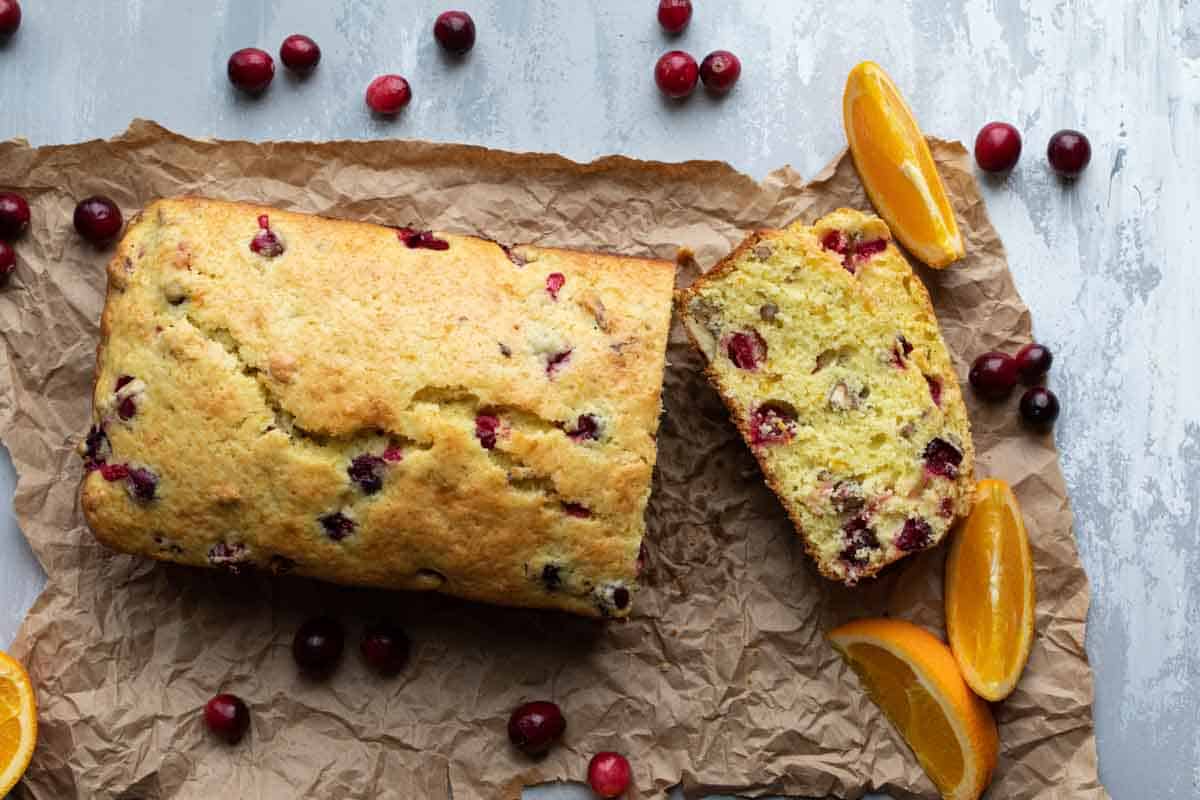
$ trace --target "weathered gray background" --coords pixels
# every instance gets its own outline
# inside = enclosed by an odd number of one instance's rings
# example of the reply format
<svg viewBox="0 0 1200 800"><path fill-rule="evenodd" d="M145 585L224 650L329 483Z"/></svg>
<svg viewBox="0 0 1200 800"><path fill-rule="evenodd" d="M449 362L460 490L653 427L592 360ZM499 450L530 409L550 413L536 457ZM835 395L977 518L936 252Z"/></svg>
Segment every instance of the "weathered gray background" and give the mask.
<svg viewBox="0 0 1200 800"><path fill-rule="evenodd" d="M560 153L581 161L614 152L661 160L722 159L758 178L786 163L810 175L843 147L839 97L846 72L860 59L877 59L905 90L926 131L970 142L983 123L996 117L1014 122L1025 134L1024 160L1008 180L984 180L985 195L1041 339L1058 354L1052 382L1065 408L1057 434L1077 516L1077 534L1095 593L1088 646L1098 678L1096 709L1102 779L1118 800L1200 797L1200 525L1200 379L1194 346L1200 331L1200 290L1191 275L1200 184L1200 1L928 0L805 2L786 0L698 0L693 24L680 40L665 38L654 20L655 0L465 1L479 28L478 46L461 64L441 56L429 31L441 3L388 0L24 0L25 21L19 35L0 49L0 138L24 137L36 144L71 142L118 133L137 115L191 135L249 139L418 138ZM743 59L743 78L733 94L721 102L699 95L680 105L659 98L651 71L658 54L677 45L701 57L711 49L730 48ZM257 45L272 51L292 32L308 33L325 53L317 74L301 83L282 73L262 100L240 98L225 79L225 60L237 48ZM12 469L0 462L0 646L8 644L42 578L11 517ZM1076 185L1060 184L1044 167L1045 142L1060 127L1079 127L1091 137L1092 167ZM373 120L362 103L363 90L374 75L391 70L405 74L415 87L413 104L395 121Z"/></svg>

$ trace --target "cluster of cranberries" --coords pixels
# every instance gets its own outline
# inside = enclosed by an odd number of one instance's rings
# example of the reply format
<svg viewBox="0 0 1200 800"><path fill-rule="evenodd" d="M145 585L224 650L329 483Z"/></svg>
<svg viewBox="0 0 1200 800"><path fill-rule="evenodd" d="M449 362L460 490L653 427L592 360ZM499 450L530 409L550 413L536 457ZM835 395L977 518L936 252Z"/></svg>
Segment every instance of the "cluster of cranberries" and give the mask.
<svg viewBox="0 0 1200 800"><path fill-rule="evenodd" d="M672 50L659 57L655 67L655 80L662 93L673 99L684 99L693 92L698 80L703 80L705 87L714 94L724 94L733 88L740 75L741 69L740 60L732 53L726 50L713 51L698 65L693 56L683 50ZM691 0L660 0L658 12L659 23L667 33L677 34L683 31L690 22L693 10Z"/></svg>
<svg viewBox="0 0 1200 800"><path fill-rule="evenodd" d="M344 648L345 634L342 625L332 618L319 617L307 621L297 630L292 643L292 657L303 674L311 678L320 679L331 675L341 660ZM360 651L364 660L377 672L386 677L396 676L408 663L410 647L409 639L402 629L390 623L376 623L366 628L360 642ZM234 695L223 693L215 696L207 703L204 710L205 722L211 732L231 744L239 742L250 727L250 712L244 701Z"/></svg>
<svg viewBox="0 0 1200 800"><path fill-rule="evenodd" d="M507 728L510 741L519 750L529 756L542 756L560 740L566 730L566 720L557 704L547 701L531 701L521 705L512 712ZM614 798L623 795L630 785L632 774L630 763L623 755L609 751L602 751L593 757L588 765L587 780L593 791L602 798Z"/></svg>
<svg viewBox="0 0 1200 800"><path fill-rule="evenodd" d="M227 67L229 80L237 88L250 94L259 94L266 90L274 78L275 70L274 60L266 51L256 48L245 48L236 52L230 57ZM365 93L366 103L373 112L383 115L396 115L411 101L412 91L409 82L402 76L395 74L384 74L371 81ZM464 11L446 11L437 17L433 30L436 41L450 54L461 56L474 46L476 33L473 19ZM298 75L307 75L315 69L321 57L321 50L314 40L304 35L295 34L286 38L280 48L279 56L284 65Z"/></svg>
<svg viewBox="0 0 1200 800"><path fill-rule="evenodd" d="M1010 171L1018 162L1022 147L1021 135L1015 127L1006 122L991 122L984 126L977 135L974 150L976 160L980 168L988 172L1001 173ZM1047 150L1047 159L1054 172L1065 178L1075 178L1089 165L1091 154L1090 142L1084 134L1074 130L1066 129L1057 132L1050 138Z"/></svg>
<svg viewBox="0 0 1200 800"><path fill-rule="evenodd" d="M1051 351L1039 343L1030 343L1021 349L1015 357L999 351L990 351L979 356L974 362L969 374L969 381L976 394L988 401L1000 401L1008 397L1019 381L1031 387L1022 396L1019 406L1021 415L1027 424L1037 429L1048 429L1059 416L1059 402L1053 392L1042 386L1036 385L1050 369L1053 359Z"/></svg>

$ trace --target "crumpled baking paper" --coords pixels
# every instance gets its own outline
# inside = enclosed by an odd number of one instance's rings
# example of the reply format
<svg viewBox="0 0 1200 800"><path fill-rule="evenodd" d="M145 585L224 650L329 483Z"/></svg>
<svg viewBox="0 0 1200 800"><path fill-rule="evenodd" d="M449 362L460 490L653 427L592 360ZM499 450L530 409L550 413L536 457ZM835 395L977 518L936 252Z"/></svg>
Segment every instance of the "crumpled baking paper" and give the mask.
<svg viewBox="0 0 1200 800"><path fill-rule="evenodd" d="M810 184L786 167L759 184L722 163L659 164L612 157L581 165L556 156L407 141L297 143L197 142L140 120L116 139L34 149L20 142L0 143L0 187L25 193L33 208L32 230L17 243L18 271L0 297L0 431L21 476L15 499L19 523L50 578L13 645L38 687L41 735L31 769L15 793L20 798L398 797L516 798L525 784L582 778L591 753L612 748L631 757L637 797L655 797L680 782L689 798L715 791L856 797L876 787L900 797L936 797L914 758L822 636L852 616L889 614L942 631L942 548L903 562L879 579L849 591L818 577L677 326L671 337L655 485L649 513L649 564L631 622L604 624L554 613L493 608L444 597L337 587L295 578L237 577L117 555L94 543L76 501L82 463L72 450L86 428L107 250L84 244L70 228L75 200L97 192L114 198L128 215L160 196L194 193L361 220L479 234L504 242L532 242L671 258L684 245L708 268L754 227L811 218L841 205L868 208L850 160L843 153ZM998 475L1013 484L1025 513L1037 565L1037 641L1017 693L996 708L1003 748L991 798L1100 798L1092 715L1092 678L1083 644L1089 588L1076 551L1066 490L1052 439L1020 431L1013 403L982 407L968 394L981 476ZM967 260L940 273L922 269L961 377L972 355L997 347L1012 350L1030 339L1030 315L1017 293L961 144L932 142L966 237ZM349 625L349 650L333 679L315 683L298 675L289 650L298 622L315 613L336 615ZM511 709L532 697L556 700L570 720L564 743L540 761L512 750L504 732ZM362 664L354 645L365 622L383 616L400 621L414 641L412 665L396 679L377 678ZM252 706L253 731L233 749L205 733L201 708L218 691L234 691Z"/></svg>

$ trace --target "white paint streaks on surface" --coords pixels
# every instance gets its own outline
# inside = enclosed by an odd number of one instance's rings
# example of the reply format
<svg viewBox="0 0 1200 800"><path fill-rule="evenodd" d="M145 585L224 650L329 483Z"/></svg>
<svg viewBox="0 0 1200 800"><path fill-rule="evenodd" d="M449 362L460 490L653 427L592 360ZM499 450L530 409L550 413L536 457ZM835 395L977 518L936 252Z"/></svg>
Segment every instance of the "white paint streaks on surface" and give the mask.
<svg viewBox="0 0 1200 800"><path fill-rule="evenodd" d="M820 5L779 0L697 1L696 17L682 38L665 38L654 23L654 0L608 0L603 3L497 0L465 2L480 27L477 49L464 61L445 58L429 34L441 2L373 0L271 0L267 2L158 3L130 0L83 4L62 0L27 1L23 30L0 51L0 137L21 136L41 145L117 134L135 116L149 117L187 134L257 139L410 137L557 152L582 161L613 152L660 160L719 159L759 177L784 163L810 175L842 147L840 93L845 74L859 59L874 58L894 74L928 132L969 142L984 121L1007 118L1026 135L1022 164L1008 179L983 182L990 212L1005 240L1018 284L1034 313L1037 332L1058 354L1052 384L1065 405L1058 433L1094 599L1089 646L1098 677L1097 719L1102 776L1114 798L1200 797L1200 521L1200 305L1193 231L1200 201L1200 0L1125 3L1120 0L907 0L888 4L859 0ZM297 82L281 70L265 99L243 99L226 83L225 60L234 49L257 45L274 52L285 35L306 32L322 44L323 64L311 79ZM744 60L743 82L721 101L699 94L682 105L659 98L651 78L654 60L676 46L701 56L716 48L732 49ZM0 526L0 643L9 641L38 581L27 552L4 509ZM1060 127L1080 127L1092 138L1093 166L1076 185L1061 184L1043 167L1045 142ZM367 82L383 72L401 72L414 84L414 104L396 121L374 120L361 103ZM11 496L11 477L0 471L0 496Z"/></svg>

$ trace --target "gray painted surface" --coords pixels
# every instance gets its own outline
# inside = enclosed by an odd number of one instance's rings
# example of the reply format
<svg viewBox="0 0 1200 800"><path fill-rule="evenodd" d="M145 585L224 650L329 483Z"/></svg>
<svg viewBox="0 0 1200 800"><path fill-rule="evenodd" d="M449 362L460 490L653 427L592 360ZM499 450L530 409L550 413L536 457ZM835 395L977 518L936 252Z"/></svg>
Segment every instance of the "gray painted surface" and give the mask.
<svg viewBox="0 0 1200 800"><path fill-rule="evenodd" d="M38 145L114 135L139 115L190 135L253 139L420 138L519 150L554 151L582 161L613 152L661 160L721 159L759 178L784 163L810 175L843 146L838 100L845 74L861 58L879 60L905 90L926 131L970 142L982 122L1007 118L1025 133L1024 160L1008 180L984 181L984 193L1039 334L1058 354L1052 383L1065 407L1058 429L1083 558L1095 588L1088 647L1098 678L1096 709L1102 777L1115 799L1200 797L1200 543L1200 377L1193 348L1200 331L1200 288L1190 277L1200 181L1200 1L1125 2L1118 0L919 0L795 3L788 0L699 1L691 28L677 41L663 36L654 20L654 0L464 1L480 30L478 47L461 63L443 58L428 31L441 3L388 0L104 0L25 0L25 25L0 52L0 138L23 137ZM677 45L701 56L713 48L732 48L744 61L742 83L722 102L700 95L681 105L660 99L650 73L658 54ZM263 100L241 99L225 80L224 61L235 48L258 45L274 52L285 35L299 31L316 38L325 52L321 68L303 83L281 74ZM11 519L12 468L0 465L0 646L8 643L42 579ZM1076 185L1062 185L1044 169L1044 143L1060 127L1079 127L1092 138L1093 166ZM361 99L370 77L391 70L414 83L414 103L394 122L372 119Z"/></svg>

